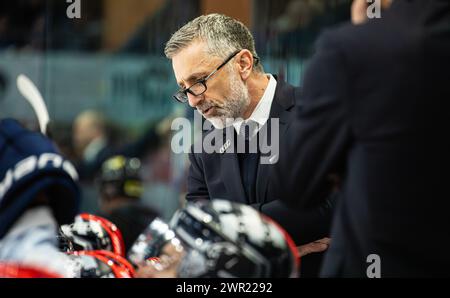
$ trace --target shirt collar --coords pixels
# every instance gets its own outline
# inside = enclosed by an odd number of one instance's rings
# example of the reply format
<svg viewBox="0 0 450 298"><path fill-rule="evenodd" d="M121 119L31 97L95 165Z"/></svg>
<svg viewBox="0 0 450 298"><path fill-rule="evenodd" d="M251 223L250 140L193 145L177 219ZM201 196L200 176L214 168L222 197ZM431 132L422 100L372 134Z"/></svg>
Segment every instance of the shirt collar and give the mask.
<svg viewBox="0 0 450 298"><path fill-rule="evenodd" d="M240 133L240 129L243 122L247 123L249 121L253 121L258 123L257 129L252 134L253 137L259 130L268 121L272 104L274 98L277 82L273 76L269 73L269 82L265 91L263 95L259 101L253 112L249 118L245 120L238 120L233 123L233 125L238 135Z"/></svg>

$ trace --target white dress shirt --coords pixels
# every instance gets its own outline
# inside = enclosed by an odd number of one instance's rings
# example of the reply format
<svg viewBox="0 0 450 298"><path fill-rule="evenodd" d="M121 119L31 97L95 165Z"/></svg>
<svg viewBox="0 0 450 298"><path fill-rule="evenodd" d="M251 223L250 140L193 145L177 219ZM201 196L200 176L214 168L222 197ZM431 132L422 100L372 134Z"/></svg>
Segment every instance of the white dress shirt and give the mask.
<svg viewBox="0 0 450 298"><path fill-rule="evenodd" d="M254 121L258 124L254 131L251 133L251 137L255 136L259 131L261 127L263 127L268 120L270 115L270 112L275 93L277 82L274 77L270 74L268 74L269 78L269 82L265 91L259 102L255 108L253 112L249 118L245 120L240 119L235 121L233 125L238 135L240 134L240 130L242 123L246 123L250 121Z"/></svg>

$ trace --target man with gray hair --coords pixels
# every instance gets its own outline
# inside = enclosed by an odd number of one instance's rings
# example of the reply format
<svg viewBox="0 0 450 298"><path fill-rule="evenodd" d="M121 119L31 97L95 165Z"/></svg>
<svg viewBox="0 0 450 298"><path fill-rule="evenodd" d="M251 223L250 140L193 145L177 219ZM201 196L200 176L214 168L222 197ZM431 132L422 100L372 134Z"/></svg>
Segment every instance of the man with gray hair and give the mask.
<svg viewBox="0 0 450 298"><path fill-rule="evenodd" d="M327 247L329 239L321 239L328 235L333 202L325 196L323 201L314 208L308 210L293 212L284 206L278 195L279 190L268 187L270 179L269 171L279 158L275 155L270 158L273 162L268 164L261 162L263 156L260 146L253 151L250 145L256 139L262 139L283 142L286 130L292 119L292 111L298 99L299 90L270 74L266 74L256 52L252 35L242 22L220 14L202 15L188 23L176 32L166 44L165 53L172 62L174 73L180 89L173 97L181 103L187 103L215 126L207 132L200 141L204 144L205 137L223 145L220 150L211 153L194 151L197 146L193 145L189 158L191 163L188 178L187 200L206 199L223 199L248 204L277 221L292 235L297 245L302 247L301 254L324 251ZM302 261L301 276L316 276L322 254L311 254ZM245 150L236 150L239 145L239 140L244 140Z"/></svg>

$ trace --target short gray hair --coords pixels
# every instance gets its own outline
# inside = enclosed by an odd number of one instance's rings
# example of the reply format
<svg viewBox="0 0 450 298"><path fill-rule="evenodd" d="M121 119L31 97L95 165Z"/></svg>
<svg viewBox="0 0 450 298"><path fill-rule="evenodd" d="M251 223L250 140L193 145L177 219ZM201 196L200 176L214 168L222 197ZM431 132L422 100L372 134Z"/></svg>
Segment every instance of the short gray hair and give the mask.
<svg viewBox="0 0 450 298"><path fill-rule="evenodd" d="M167 58L172 59L178 52L192 44L195 41L203 41L207 43L208 47L208 54L223 58L238 50L246 49L250 51L255 58L254 70L258 72L264 72L262 65L259 62L259 58L256 52L254 39L248 28L241 22L227 16L220 14L203 15L191 21L174 33L166 44L165 49L165 54Z"/></svg>

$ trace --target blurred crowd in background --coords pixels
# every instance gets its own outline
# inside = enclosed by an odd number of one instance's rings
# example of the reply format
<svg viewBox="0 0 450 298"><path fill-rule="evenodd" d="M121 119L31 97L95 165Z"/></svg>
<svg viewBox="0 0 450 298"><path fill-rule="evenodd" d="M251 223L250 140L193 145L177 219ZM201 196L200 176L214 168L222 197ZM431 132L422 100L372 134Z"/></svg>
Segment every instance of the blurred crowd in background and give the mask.
<svg viewBox="0 0 450 298"><path fill-rule="evenodd" d="M69 18L66 12L70 3L60 0L18 0L0 2L0 118L15 117L31 129L38 125L32 110L16 91L15 78L20 72L30 76L42 92L49 108L53 138L66 156L77 165L83 188L82 211L96 213L100 210L97 180L102 163L108 158L117 154L141 160L143 185L142 202L157 211L163 219L168 219L184 202L187 162L185 154L174 154L170 147L172 130L170 126L172 118L181 116L193 119L193 109L177 104L170 96L177 88L169 62L164 56L163 49L171 34L184 24L197 16L213 12L223 13L240 20L250 28L255 38L257 50L267 71L277 75L294 85L301 85L302 70L310 57L316 37L329 26L350 20L349 0L230 0L226 1L204 0L99 0L81 1L81 18Z"/></svg>

